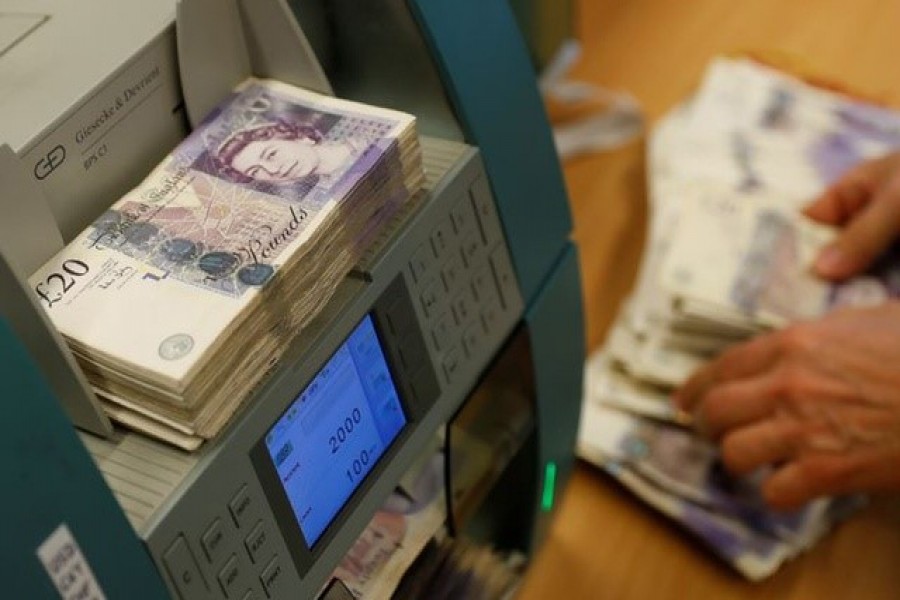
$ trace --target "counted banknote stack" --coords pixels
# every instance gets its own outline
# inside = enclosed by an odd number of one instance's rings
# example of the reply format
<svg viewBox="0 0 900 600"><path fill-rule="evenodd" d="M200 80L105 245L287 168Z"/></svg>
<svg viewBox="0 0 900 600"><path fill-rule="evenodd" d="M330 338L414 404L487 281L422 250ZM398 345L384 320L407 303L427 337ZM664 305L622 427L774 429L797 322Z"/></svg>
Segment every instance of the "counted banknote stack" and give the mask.
<svg viewBox="0 0 900 600"><path fill-rule="evenodd" d="M877 263L869 273L836 286L812 276L810 266L818 252L837 232L802 216L800 209L851 165L900 147L900 114L816 87L747 59L714 60L694 97L664 118L653 131L649 144L648 169L651 214L649 236L637 282L600 350L588 358L585 371L585 394L578 451L583 458L601 466L634 494L707 543L713 551L750 579L761 579L820 538L837 519L859 505L861 498L821 499L791 514L770 512L760 498L759 483L765 472L738 481L723 470L715 447L691 431L691 415L678 413L669 400L672 390L714 354L759 332L823 314L839 306L872 304L900 295L900 254L895 249Z"/></svg>
<svg viewBox="0 0 900 600"><path fill-rule="evenodd" d="M278 82L249 79L216 109L135 188L102 215L30 279L34 293L65 338L112 418L189 450L216 434L277 362L291 341L318 313L384 223L421 188L423 173L414 116L315 94Z"/></svg>

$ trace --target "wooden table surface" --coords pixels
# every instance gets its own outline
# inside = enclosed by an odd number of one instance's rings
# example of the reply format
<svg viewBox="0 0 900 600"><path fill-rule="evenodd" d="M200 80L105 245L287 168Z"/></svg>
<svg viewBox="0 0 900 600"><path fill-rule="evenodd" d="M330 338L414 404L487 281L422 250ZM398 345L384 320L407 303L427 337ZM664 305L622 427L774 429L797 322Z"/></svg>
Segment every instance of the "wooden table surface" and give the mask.
<svg viewBox="0 0 900 600"><path fill-rule="evenodd" d="M518 595L519 600L596 598L649 600L669 598L732 599L740 598L877 600L900 597L900 497L880 497L805 554L787 564L765 582L754 584L741 579L676 527L619 489L615 483L587 465L579 465L562 496L553 526ZM572 77L631 92L638 98L652 123L692 91L710 58L718 54L755 53L786 60L796 67L900 108L900 0L684 0L576 0L576 31L585 51ZM574 236L580 248L588 349L599 345L622 300L632 285L644 244L647 213L643 139L623 149L576 159L564 166L575 225Z"/></svg>

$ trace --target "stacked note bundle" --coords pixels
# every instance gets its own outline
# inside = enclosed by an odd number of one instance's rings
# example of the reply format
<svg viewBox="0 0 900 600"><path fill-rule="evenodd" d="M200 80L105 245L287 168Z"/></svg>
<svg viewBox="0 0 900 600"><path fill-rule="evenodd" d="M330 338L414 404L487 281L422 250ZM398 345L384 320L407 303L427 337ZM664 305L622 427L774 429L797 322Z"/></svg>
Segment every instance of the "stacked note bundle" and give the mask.
<svg viewBox="0 0 900 600"><path fill-rule="evenodd" d="M721 350L764 330L820 315L840 305L876 303L900 295L900 262L895 251L882 259L869 273L836 286L811 275L811 261L837 232L803 217L800 210L846 169L864 159L900 148L900 115L877 106L823 90L747 59L718 59L710 67L695 97L663 119L653 132L649 149L650 231L638 282L600 351L590 357L585 368L586 387L578 453L603 467L640 497L706 541L716 552L752 580L770 575L782 562L814 543L859 498L819 500L789 515L768 512L759 495L759 474L738 482L723 472L715 447L686 428L692 417L674 410L668 395L702 363Z"/></svg>
<svg viewBox="0 0 900 600"><path fill-rule="evenodd" d="M216 434L276 363L294 337L319 312L382 224L422 187L423 173L414 116L318 95L274 81L247 80L153 170L140 185L117 202L30 278L35 294L65 338L112 418L190 450Z"/></svg>

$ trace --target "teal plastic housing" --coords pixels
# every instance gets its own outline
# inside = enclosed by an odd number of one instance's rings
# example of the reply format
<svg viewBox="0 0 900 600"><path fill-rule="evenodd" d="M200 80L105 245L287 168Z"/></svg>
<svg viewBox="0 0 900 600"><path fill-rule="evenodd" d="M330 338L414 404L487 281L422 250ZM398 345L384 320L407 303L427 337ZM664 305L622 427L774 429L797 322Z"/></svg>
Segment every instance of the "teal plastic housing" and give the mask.
<svg viewBox="0 0 900 600"><path fill-rule="evenodd" d="M477 146L482 154L526 307L524 317L531 349L536 389L536 440L531 473L512 476L514 486L534 494L529 500L531 507L519 529L525 532L522 548L533 553L545 536L557 493L564 487L572 470L582 394L585 345L580 275L577 248L570 239L572 222L562 173L528 50L507 0L408 0L440 71L444 87L467 142ZM509 495L498 502L509 503ZM493 509L514 510L508 506Z"/></svg>
<svg viewBox="0 0 900 600"><path fill-rule="evenodd" d="M158 599L168 597L159 575L116 501L31 357L5 320L0 319L0 379L3 383L3 417L0 421L0 469L4 491L0 496L0 511L7 516L0 545L0 561L4 572L15 576L5 578L3 597L35 600L61 597L35 551L63 522L67 525L106 598Z"/></svg>
<svg viewBox="0 0 900 600"><path fill-rule="evenodd" d="M505 0L408 0L426 39L430 43L448 95L468 141L481 151L507 238L522 294L528 304L549 277L568 242L572 224L566 192L546 113L536 85L535 73L525 44L512 11Z"/></svg>
<svg viewBox="0 0 900 600"><path fill-rule="evenodd" d="M545 285L525 314L533 358L536 394L541 401L536 403L537 436L539 451L534 473L536 494L533 499L535 516L529 549L534 551L544 538L558 497L571 474L575 462L574 452L581 409L585 349L580 278L577 247L573 244L568 244ZM548 468L554 477L548 477Z"/></svg>

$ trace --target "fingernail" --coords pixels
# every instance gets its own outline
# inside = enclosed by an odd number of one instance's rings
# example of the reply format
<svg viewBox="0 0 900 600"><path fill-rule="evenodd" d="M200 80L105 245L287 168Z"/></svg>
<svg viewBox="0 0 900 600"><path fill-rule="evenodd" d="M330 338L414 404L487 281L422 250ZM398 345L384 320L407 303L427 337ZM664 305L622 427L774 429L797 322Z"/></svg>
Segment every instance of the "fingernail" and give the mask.
<svg viewBox="0 0 900 600"><path fill-rule="evenodd" d="M844 271L848 263L848 258L840 248L835 245L831 245L822 250L815 262L815 270L820 274L824 276L832 276L837 275Z"/></svg>

